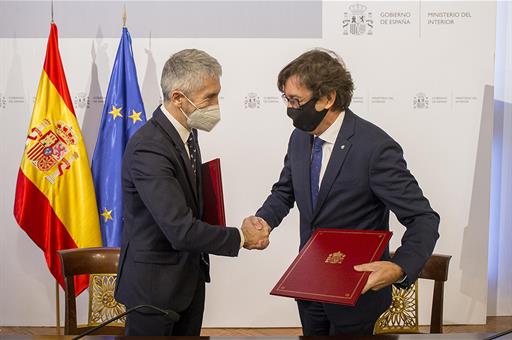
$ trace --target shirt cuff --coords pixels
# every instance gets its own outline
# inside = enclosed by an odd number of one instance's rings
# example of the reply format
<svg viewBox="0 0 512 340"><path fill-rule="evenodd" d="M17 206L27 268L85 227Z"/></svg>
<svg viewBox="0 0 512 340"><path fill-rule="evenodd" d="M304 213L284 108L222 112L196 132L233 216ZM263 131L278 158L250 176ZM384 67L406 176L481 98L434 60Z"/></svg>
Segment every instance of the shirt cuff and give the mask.
<svg viewBox="0 0 512 340"><path fill-rule="evenodd" d="M240 249L242 248L245 243L245 238L242 230L240 229L238 229L240 234L240 240L241 238L240 245Z"/></svg>
<svg viewBox="0 0 512 340"><path fill-rule="evenodd" d="M404 275L402 278L394 282L396 284L401 284L405 282L407 278L407 275Z"/></svg>

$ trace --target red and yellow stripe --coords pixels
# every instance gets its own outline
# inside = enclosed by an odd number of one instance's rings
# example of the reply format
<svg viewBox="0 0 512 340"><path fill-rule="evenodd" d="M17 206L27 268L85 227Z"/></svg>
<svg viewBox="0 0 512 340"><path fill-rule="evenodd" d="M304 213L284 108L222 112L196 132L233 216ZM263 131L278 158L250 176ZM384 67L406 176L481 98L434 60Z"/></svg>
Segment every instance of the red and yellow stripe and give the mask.
<svg viewBox="0 0 512 340"><path fill-rule="evenodd" d="M63 287L64 283L57 250L75 248L102 246L94 188L85 146L74 111L65 76L58 48L58 34L56 25L52 24L47 48L45 61L32 114L27 141L17 180L14 214L19 225L44 252L49 269ZM48 171L43 171L31 161L42 154L37 136L41 136L41 131L32 132L46 120L50 123L47 129L56 132L58 122L70 127L74 134L74 143L67 144L66 161L61 163L59 175L55 177L53 183L47 177L59 169L58 163ZM79 277L74 281L77 295L88 286L87 277Z"/></svg>

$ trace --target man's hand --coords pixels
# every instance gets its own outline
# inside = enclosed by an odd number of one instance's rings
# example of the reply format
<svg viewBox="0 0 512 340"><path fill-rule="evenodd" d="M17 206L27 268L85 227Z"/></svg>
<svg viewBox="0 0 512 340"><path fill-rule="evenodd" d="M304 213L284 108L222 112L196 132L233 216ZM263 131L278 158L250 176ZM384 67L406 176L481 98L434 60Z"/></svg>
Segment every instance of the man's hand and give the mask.
<svg viewBox="0 0 512 340"><path fill-rule="evenodd" d="M249 249L258 249L262 250L269 246L269 240L270 226L262 219L258 217L254 216L250 216L244 219L241 230L242 230L245 239L244 248Z"/></svg>
<svg viewBox="0 0 512 340"><path fill-rule="evenodd" d="M366 293L370 289L376 291L394 283L404 277L404 273L400 266L392 262L388 261L378 261L354 266L354 269L361 272L366 271L370 272L367 283L363 289L362 294Z"/></svg>

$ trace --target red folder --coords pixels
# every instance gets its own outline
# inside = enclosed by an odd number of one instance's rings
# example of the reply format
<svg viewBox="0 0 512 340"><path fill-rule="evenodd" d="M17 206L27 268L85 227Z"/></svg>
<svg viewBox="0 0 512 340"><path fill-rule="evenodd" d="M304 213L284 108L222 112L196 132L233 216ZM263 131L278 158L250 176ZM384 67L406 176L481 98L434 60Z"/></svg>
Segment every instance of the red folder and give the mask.
<svg viewBox="0 0 512 340"><path fill-rule="evenodd" d="M316 231L300 252L296 258L273 289L270 294L275 295L322 302L347 305L355 305L369 276L369 272L357 272L352 268L356 265L379 260L383 253L393 233L385 231L349 230L341 229L323 228Z"/></svg>
<svg viewBox="0 0 512 340"><path fill-rule="evenodd" d="M220 162L220 159L217 158L203 164L202 165L202 181L203 203L203 221L213 225L226 226L222 182Z"/></svg>

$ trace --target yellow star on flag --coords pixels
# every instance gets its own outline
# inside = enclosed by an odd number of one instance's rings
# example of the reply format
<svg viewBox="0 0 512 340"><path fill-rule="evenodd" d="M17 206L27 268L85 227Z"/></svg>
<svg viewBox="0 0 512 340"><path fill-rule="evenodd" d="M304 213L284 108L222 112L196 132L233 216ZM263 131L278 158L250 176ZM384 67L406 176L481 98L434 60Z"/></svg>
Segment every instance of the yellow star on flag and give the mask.
<svg viewBox="0 0 512 340"><path fill-rule="evenodd" d="M112 213L112 210L107 210L105 207L103 213L99 214L105 218L104 222L106 222L110 219L111 220L113 220L111 213Z"/></svg>
<svg viewBox="0 0 512 340"><path fill-rule="evenodd" d="M120 112L122 108L123 107L116 108L114 104L112 107L112 110L108 113L111 114L113 116L113 120L114 120L118 117L123 117L121 113Z"/></svg>
<svg viewBox="0 0 512 340"><path fill-rule="evenodd" d="M141 112L137 112L134 110L132 110L132 114L133 115L127 116L133 120L133 124L135 124L137 120L138 121L142 121L142 118L141 120L140 116L142 112L141 110Z"/></svg>

